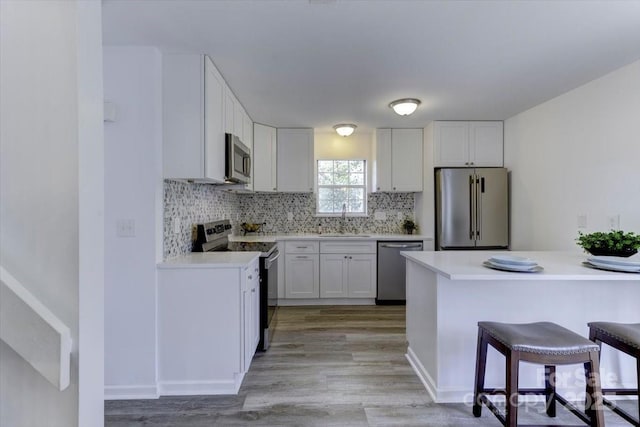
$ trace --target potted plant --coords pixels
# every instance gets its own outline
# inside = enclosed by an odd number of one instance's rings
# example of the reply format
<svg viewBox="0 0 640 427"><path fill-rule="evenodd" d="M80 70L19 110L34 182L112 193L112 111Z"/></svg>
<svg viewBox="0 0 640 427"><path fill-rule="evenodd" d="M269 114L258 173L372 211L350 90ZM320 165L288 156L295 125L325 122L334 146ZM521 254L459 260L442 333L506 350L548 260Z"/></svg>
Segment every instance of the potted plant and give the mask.
<svg viewBox="0 0 640 427"><path fill-rule="evenodd" d="M640 247L640 235L630 232L625 232L621 230L613 230L609 232L596 232L585 234L579 231L579 236L576 240L578 245L593 255L604 255L628 257L636 253Z"/></svg>
<svg viewBox="0 0 640 427"><path fill-rule="evenodd" d="M418 229L417 225L412 219L408 218L406 219L405 219L402 225L403 228L406 232L406 234L413 234L413 231Z"/></svg>

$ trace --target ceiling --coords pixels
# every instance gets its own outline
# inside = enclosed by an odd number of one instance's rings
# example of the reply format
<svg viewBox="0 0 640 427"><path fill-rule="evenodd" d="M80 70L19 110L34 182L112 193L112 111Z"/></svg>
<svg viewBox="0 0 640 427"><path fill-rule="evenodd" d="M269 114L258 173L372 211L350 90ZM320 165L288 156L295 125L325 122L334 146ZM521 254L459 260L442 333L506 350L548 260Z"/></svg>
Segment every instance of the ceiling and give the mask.
<svg viewBox="0 0 640 427"><path fill-rule="evenodd" d="M103 0L104 45L158 45L162 50L206 53L211 57L244 107L254 121L280 127L311 127L329 131L335 123L352 122L359 126L358 131L380 127L422 127L434 119L505 119L634 61L640 59L640 1L440 1L394 0ZM406 96L422 99L422 104L414 115L407 117L396 116L388 106L389 102Z"/></svg>

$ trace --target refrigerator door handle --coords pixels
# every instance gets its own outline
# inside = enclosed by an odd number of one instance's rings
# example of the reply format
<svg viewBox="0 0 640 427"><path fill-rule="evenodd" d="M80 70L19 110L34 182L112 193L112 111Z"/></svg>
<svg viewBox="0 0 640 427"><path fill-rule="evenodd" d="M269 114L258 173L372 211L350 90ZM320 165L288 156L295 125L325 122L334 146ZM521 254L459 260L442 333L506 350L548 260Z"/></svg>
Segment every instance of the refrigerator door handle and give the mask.
<svg viewBox="0 0 640 427"><path fill-rule="evenodd" d="M482 193L484 190L484 177L480 178L476 175L476 235L478 240L482 239L481 233L482 231Z"/></svg>
<svg viewBox="0 0 640 427"><path fill-rule="evenodd" d="M474 228L475 220L474 211L475 213L474 198L474 176L470 174L469 179L469 237L472 241L475 237L475 232Z"/></svg>

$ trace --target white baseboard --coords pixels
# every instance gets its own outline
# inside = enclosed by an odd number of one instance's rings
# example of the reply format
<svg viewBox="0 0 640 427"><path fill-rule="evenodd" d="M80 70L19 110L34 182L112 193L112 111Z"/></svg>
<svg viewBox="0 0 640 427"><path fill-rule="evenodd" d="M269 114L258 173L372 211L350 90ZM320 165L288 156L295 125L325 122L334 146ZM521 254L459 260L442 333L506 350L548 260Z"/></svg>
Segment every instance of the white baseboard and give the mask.
<svg viewBox="0 0 640 427"><path fill-rule="evenodd" d="M105 386L104 391L104 400L122 400L145 399L157 399L159 396L157 386L155 385L138 385L116 386Z"/></svg>
<svg viewBox="0 0 640 427"><path fill-rule="evenodd" d="M437 388L436 383L410 347L408 347L406 357L415 372L423 384L426 390L433 401L437 403L470 403L473 399L473 392L465 389L447 389Z"/></svg>
<svg viewBox="0 0 640 427"><path fill-rule="evenodd" d="M193 395L212 395L237 394L244 376L243 374L234 380L222 381L163 381L158 383L158 391L161 396L174 395L172 396Z"/></svg>
<svg viewBox="0 0 640 427"><path fill-rule="evenodd" d="M278 306L309 306L314 305L318 306L331 305L375 305L375 298L319 298L317 299L278 299Z"/></svg>

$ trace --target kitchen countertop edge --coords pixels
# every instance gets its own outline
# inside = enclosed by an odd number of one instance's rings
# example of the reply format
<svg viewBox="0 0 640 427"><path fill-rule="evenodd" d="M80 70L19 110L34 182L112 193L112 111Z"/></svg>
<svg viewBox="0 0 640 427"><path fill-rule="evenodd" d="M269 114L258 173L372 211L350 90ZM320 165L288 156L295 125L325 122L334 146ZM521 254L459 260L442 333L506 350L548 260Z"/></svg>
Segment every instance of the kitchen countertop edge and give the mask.
<svg viewBox="0 0 640 427"><path fill-rule="evenodd" d="M202 253L194 252L187 254L171 258L157 264L158 269L200 268L241 268L246 267L259 258L261 252L208 252Z"/></svg>
<svg viewBox="0 0 640 427"><path fill-rule="evenodd" d="M431 241L434 239L428 236L415 234L411 235L403 234L383 234L363 233L367 237L361 237L352 235L342 236L325 236L315 233L292 233L290 234L264 234L243 236L237 235L228 236L230 241L249 242L254 242L258 241L265 242L270 242L292 240L317 240L321 241L330 240L370 241L372 240L379 241L413 241L417 240L426 241Z"/></svg>

